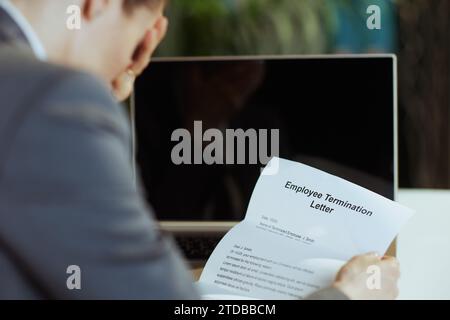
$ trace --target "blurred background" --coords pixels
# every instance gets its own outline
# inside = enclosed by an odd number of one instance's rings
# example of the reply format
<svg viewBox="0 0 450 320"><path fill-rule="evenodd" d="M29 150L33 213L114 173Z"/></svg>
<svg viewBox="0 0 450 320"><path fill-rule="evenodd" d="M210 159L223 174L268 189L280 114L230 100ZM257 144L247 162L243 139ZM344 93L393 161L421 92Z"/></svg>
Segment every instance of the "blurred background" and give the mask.
<svg viewBox="0 0 450 320"><path fill-rule="evenodd" d="M269 55L355 53L394 53L398 55L399 73L399 175L401 188L421 188L450 189L450 103L449 99L450 83L450 1L446 0L171 0L167 13L171 21L168 37L157 53L159 57L230 55ZM381 8L382 30L370 30L366 27L367 7L374 4Z"/></svg>

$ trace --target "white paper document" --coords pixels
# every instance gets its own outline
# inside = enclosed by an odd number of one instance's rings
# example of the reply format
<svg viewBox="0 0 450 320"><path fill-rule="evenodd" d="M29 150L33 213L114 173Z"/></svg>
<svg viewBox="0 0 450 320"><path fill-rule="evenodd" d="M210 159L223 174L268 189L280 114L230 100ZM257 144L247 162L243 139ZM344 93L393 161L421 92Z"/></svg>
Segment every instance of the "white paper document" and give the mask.
<svg viewBox="0 0 450 320"><path fill-rule="evenodd" d="M318 290L330 286L341 266L353 256L370 252L376 252L383 255L401 228L413 214L410 209L368 190L340 178L302 164L278 158L273 158L261 175L253 192L245 219L228 232L218 245L208 261L198 283L202 293L209 299L237 296L243 298L268 299L301 299Z"/></svg>

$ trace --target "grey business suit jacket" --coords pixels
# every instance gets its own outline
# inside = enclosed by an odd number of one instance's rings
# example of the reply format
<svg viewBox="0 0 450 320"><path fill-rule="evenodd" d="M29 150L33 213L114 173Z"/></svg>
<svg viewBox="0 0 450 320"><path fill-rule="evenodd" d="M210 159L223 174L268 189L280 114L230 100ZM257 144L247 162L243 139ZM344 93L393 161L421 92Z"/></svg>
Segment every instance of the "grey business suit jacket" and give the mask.
<svg viewBox="0 0 450 320"><path fill-rule="evenodd" d="M145 204L141 191L135 186L130 158L130 133L124 113L103 85L89 75L42 63L27 55L2 47L0 57L0 298L119 298L130 299L137 298L188 299L197 297L186 267L173 243L161 234L149 208ZM71 264L81 267L81 290L68 290L66 270Z"/></svg>
<svg viewBox="0 0 450 320"><path fill-rule="evenodd" d="M144 201L141 189L134 183L130 149L130 130L124 111L114 100L106 87L90 75L41 62L34 57L20 30L5 12L0 9L0 299L41 299L46 298L69 299L75 298L86 299L194 299L198 297L192 283L192 279L173 242L159 231L151 210ZM81 268L81 290L68 290L66 268L75 264Z"/></svg>
<svg viewBox="0 0 450 320"><path fill-rule="evenodd" d="M90 75L41 62L34 58L30 50L24 50L25 46L19 32L0 14L0 299L198 299L187 268L173 242L161 233L150 209L145 202L141 189L134 184L130 153L130 130L124 112L111 96L107 88ZM81 290L69 290L67 268L73 264L81 268ZM342 294L331 289L314 295L314 299L343 298Z"/></svg>

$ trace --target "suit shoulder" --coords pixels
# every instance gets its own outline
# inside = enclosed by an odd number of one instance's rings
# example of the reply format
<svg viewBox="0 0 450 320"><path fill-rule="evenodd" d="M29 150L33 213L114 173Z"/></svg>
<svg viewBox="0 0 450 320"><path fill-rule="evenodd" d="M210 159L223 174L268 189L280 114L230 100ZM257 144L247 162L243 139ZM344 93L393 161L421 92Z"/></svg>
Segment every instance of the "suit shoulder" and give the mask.
<svg viewBox="0 0 450 320"><path fill-rule="evenodd" d="M62 66L41 61L31 56L26 52L15 50L2 49L0 56L0 81L3 95L7 95L8 89L14 88L13 92L21 91L22 96L32 95L33 90L40 98L51 99L63 99L71 101L84 101L99 102L104 106L108 106L113 109L117 109L118 105L111 93L109 88L101 81L92 75Z"/></svg>
<svg viewBox="0 0 450 320"><path fill-rule="evenodd" d="M33 105L34 112L50 114L69 121L91 126L102 126L106 128L119 130L127 135L128 126L124 112L112 95L109 88L97 78L87 73L74 70L65 67L44 62L19 54L15 56L0 54L0 96L3 100L7 99L11 110L10 114L28 105ZM11 92L16 93L11 96ZM7 115L7 111L2 112Z"/></svg>
<svg viewBox="0 0 450 320"><path fill-rule="evenodd" d="M86 126L112 130L122 134L129 135L129 129L124 110L115 99L109 89L98 79L86 73L65 69L60 69L57 76L51 79L47 93L41 97L39 105L42 105L42 111L63 120L74 122Z"/></svg>

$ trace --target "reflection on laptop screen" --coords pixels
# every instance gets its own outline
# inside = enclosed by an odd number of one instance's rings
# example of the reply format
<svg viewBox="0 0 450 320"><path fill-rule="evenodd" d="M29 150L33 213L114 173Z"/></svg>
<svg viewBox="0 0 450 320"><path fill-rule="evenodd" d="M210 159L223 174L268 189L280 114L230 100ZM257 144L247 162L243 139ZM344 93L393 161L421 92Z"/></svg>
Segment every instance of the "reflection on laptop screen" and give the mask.
<svg viewBox="0 0 450 320"><path fill-rule="evenodd" d="M390 56L368 57L336 57L316 58L225 58L156 60L136 83L136 124L139 168L147 194L159 221L238 221L243 219L253 189L260 173L262 155L254 164L255 141L249 141L256 138L257 154L270 155L277 151L280 157L301 162L349 180L389 198L393 199L395 186L394 91L394 58ZM210 154L218 163L210 165L202 153L214 139L203 134L211 127L223 133L223 149ZM227 129L242 130L246 134L244 164L239 164L239 145L227 139ZM181 133L190 133L190 140L183 140L183 150L180 149ZM278 139L276 151L272 144L273 139Z"/></svg>

